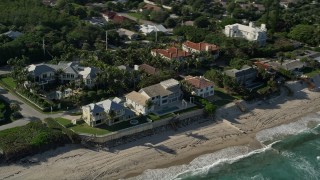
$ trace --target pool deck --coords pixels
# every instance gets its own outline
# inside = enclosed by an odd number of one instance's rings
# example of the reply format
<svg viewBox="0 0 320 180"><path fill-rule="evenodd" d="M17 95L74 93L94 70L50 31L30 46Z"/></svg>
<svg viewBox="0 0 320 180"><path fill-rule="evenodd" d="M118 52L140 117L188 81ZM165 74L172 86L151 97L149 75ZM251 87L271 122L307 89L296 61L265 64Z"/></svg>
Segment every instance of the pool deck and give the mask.
<svg viewBox="0 0 320 180"><path fill-rule="evenodd" d="M177 111L178 111L192 107L196 106L195 105L195 104L188 102L186 103L188 104L183 103L182 99L181 101L176 102L161 106L155 106L155 110L154 112L155 114L160 116L163 115L176 112Z"/></svg>

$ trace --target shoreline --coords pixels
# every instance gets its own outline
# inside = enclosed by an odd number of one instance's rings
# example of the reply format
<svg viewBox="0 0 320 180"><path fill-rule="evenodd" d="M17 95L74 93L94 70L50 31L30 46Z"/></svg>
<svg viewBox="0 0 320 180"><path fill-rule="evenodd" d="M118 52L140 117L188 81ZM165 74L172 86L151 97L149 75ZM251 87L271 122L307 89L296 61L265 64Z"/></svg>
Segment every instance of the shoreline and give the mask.
<svg viewBox="0 0 320 180"><path fill-rule="evenodd" d="M42 179L46 177L62 177L65 179L115 179L130 178L135 179L147 169L157 169L189 163L196 158L202 155L215 152L229 147L238 146L246 146L253 150L261 148L263 146L256 138L256 134L262 130L294 122L309 114L318 112L320 109L320 92L311 92L299 83L292 81L289 85L295 93L292 97L288 97L285 93L266 102L260 101L248 104L244 103L248 111L243 114L233 102L217 110L216 114L215 123L211 120L201 123L195 123L186 127L179 128L178 132L171 130L143 138L133 142L109 149L108 151L96 151L79 147L75 145L70 145L30 157L37 160L39 163L29 164L12 164L0 167L0 179Z"/></svg>

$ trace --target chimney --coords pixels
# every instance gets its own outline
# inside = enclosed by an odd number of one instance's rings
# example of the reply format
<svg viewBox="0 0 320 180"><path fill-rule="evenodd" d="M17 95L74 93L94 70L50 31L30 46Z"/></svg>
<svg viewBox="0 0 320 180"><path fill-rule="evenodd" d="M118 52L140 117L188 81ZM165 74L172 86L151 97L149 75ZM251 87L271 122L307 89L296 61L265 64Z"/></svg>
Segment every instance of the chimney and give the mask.
<svg viewBox="0 0 320 180"><path fill-rule="evenodd" d="M207 44L206 47L206 51L208 52L210 47L211 46Z"/></svg>
<svg viewBox="0 0 320 180"><path fill-rule="evenodd" d="M172 53L170 52L169 52L171 60L172 58Z"/></svg>
<svg viewBox="0 0 320 180"><path fill-rule="evenodd" d="M268 30L266 28L266 24L261 24L261 30L266 30L264 31Z"/></svg>
<svg viewBox="0 0 320 180"><path fill-rule="evenodd" d="M201 51L201 41L199 44L199 51Z"/></svg>
<svg viewBox="0 0 320 180"><path fill-rule="evenodd" d="M138 71L139 69L139 65L134 65L134 70Z"/></svg>
<svg viewBox="0 0 320 180"><path fill-rule="evenodd" d="M178 57L178 48L176 48L176 53Z"/></svg>

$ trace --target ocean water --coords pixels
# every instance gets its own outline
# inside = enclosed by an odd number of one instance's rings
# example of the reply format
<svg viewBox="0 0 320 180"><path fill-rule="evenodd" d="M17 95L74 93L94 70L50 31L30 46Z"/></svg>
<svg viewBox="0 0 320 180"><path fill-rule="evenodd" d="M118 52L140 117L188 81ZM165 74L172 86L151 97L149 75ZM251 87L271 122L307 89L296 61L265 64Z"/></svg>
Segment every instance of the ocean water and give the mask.
<svg viewBox="0 0 320 180"><path fill-rule="evenodd" d="M256 139L260 141L265 147L257 150L251 150L245 146L231 147L211 154L203 155L195 159L189 164L160 169L147 170L141 175L133 179L137 179L194 180L234 180L232 179L245 180L249 179L258 180L274 179L289 180L315 180L320 179L320 113L307 116L296 122L261 131L257 134Z"/></svg>

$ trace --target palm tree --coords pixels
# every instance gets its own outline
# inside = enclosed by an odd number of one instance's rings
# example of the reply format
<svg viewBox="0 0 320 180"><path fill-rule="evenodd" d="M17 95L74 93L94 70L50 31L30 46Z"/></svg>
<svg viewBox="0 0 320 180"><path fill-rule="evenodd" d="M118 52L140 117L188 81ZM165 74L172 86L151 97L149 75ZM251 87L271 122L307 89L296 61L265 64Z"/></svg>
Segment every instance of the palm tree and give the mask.
<svg viewBox="0 0 320 180"><path fill-rule="evenodd" d="M109 122L114 121L113 120L116 116L116 112L112 109L110 109L108 115ZM109 123L109 124L110 124L111 123Z"/></svg>
<svg viewBox="0 0 320 180"><path fill-rule="evenodd" d="M149 99L150 100L146 100L146 108L148 109L152 108L153 104L154 105L152 101Z"/></svg>
<svg viewBox="0 0 320 180"><path fill-rule="evenodd" d="M57 84L61 84L62 78L62 77L64 73L63 69L60 68L56 70L55 73L55 79L57 83Z"/></svg>

